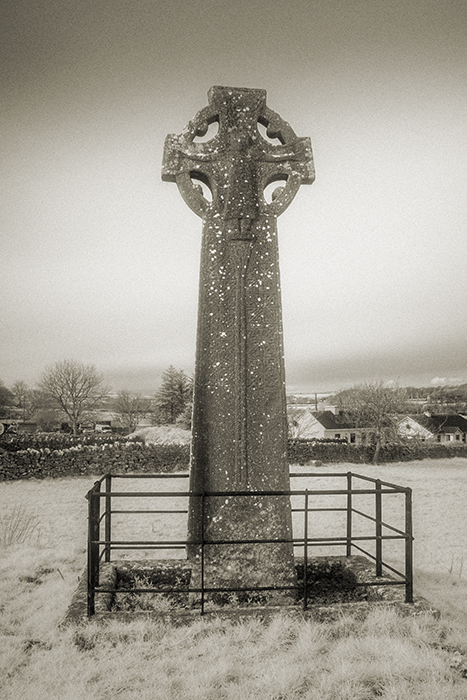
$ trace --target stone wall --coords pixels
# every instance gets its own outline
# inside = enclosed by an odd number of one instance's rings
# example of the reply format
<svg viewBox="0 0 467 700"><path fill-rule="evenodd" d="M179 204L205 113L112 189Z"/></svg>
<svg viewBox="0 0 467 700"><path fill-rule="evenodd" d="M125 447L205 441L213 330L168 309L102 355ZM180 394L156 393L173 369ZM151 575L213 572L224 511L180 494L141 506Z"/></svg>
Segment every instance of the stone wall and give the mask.
<svg viewBox="0 0 467 700"><path fill-rule="evenodd" d="M77 438L55 434L39 435L2 436L0 443L0 481L36 478L51 478L86 475L101 475L107 473L166 473L189 470L189 445L147 445L139 439L128 440L111 436L82 436ZM313 441L291 438L288 442L288 464L305 465L312 462L333 463L345 462L359 464L372 462L374 448L329 440ZM467 457L467 445L431 443L414 440L384 448L380 452L380 462L408 461L428 458L437 459L448 457Z"/></svg>
<svg viewBox="0 0 467 700"><path fill-rule="evenodd" d="M111 436L82 436L77 438L59 435L32 435L30 436L9 436L0 442L0 480L12 480L34 478L77 476L82 475L99 475L107 473L147 472L152 473L170 472L187 470L189 465L189 445L147 445L139 440L128 440Z"/></svg>

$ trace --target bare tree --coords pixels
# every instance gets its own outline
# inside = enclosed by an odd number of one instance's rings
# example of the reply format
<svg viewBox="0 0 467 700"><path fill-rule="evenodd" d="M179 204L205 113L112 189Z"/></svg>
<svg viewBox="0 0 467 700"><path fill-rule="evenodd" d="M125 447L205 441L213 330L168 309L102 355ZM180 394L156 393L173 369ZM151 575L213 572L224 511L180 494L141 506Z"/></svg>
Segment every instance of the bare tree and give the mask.
<svg viewBox="0 0 467 700"><path fill-rule="evenodd" d="M9 407L14 405L14 398L13 394L4 384L0 379L0 416L6 415L8 408Z"/></svg>
<svg viewBox="0 0 467 700"><path fill-rule="evenodd" d="M85 365L76 361L64 360L46 369L41 378L40 387L46 396L50 397L53 401L69 418L74 435L77 435L79 422L85 413L95 408L97 404L107 396L108 388L104 386L103 379L97 372L93 365Z"/></svg>
<svg viewBox="0 0 467 700"><path fill-rule="evenodd" d="M150 400L144 398L139 395L132 394L125 390L118 392L117 398L114 405L115 411L119 416L122 422L128 430L129 433L134 431L138 424L151 410L151 404Z"/></svg>
<svg viewBox="0 0 467 700"><path fill-rule="evenodd" d="M368 382L340 392L334 398L337 404L349 417L356 421L356 427L362 427L371 428L371 434L375 447L373 461L377 464L381 449L384 444L397 442L398 438L397 429L398 415L406 409L406 393L403 389L385 387L382 382Z"/></svg>
<svg viewBox="0 0 467 700"><path fill-rule="evenodd" d="M22 414L23 420L30 417L32 410L31 390L30 390L25 382L21 380L17 380L11 388L14 398L15 406L21 410Z"/></svg>

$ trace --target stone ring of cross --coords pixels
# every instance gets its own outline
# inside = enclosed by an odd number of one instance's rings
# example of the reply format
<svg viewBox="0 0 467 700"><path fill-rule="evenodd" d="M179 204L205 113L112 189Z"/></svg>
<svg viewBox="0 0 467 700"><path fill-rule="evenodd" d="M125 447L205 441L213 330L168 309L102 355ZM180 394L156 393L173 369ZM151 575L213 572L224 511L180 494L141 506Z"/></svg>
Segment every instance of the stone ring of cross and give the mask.
<svg viewBox="0 0 467 700"><path fill-rule="evenodd" d="M255 220L259 215L268 213L278 216L288 207L302 184L310 184L315 180L310 139L297 136L289 124L267 106L265 89L233 88L214 86L208 93L209 105L198 112L180 135L170 134L165 143L162 180L176 182L186 203L199 217L216 214L224 219ZM265 190L270 184L276 182L281 186L274 190L271 202L266 201ZM201 141L213 123L218 123L218 131L209 141ZM266 139L261 133L258 124L266 128ZM202 185L208 188L212 201L208 199Z"/></svg>

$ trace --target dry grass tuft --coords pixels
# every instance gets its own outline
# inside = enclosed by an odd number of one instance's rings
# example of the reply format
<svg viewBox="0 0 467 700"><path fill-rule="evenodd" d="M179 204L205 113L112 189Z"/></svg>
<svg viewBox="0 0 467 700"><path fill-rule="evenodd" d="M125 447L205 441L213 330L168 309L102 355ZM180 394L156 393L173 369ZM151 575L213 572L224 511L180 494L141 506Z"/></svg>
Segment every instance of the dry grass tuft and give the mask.
<svg viewBox="0 0 467 700"><path fill-rule="evenodd" d="M37 544L40 536L39 523L39 519L37 515L29 511L25 506L16 504L7 508L0 518L0 547L5 548L30 542Z"/></svg>

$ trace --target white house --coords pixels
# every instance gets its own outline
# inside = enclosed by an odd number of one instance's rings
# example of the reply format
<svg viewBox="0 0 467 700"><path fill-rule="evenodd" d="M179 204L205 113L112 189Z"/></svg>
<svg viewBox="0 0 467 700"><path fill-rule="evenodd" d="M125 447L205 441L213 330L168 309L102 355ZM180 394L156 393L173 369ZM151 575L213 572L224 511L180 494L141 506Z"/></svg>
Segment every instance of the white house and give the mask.
<svg viewBox="0 0 467 700"><path fill-rule="evenodd" d="M405 415L399 422L398 432L401 436L409 438L418 438L424 441L428 440L446 443L466 442L467 436L467 418L459 414L444 414L432 415L430 412L418 415Z"/></svg>
<svg viewBox="0 0 467 700"><path fill-rule="evenodd" d="M292 438L315 439L343 439L352 444L365 444L368 434L372 432L372 428L360 427L356 427L356 424L335 411L334 407L329 407L328 410L317 412L312 411L312 407L288 405L289 436Z"/></svg>

